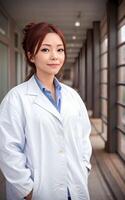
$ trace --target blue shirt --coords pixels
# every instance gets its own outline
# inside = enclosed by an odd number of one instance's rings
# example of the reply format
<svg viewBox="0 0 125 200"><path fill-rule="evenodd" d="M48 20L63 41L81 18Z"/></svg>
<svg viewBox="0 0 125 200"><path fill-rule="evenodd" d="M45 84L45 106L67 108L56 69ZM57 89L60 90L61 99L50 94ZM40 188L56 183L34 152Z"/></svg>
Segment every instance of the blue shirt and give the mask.
<svg viewBox="0 0 125 200"><path fill-rule="evenodd" d="M37 77L38 76L34 75L36 81L40 89L44 94L51 102L56 108L60 113L61 107L61 86L59 82L55 77L54 79L54 84L56 92L56 100L54 100L54 98L52 96L51 92L45 88L45 87Z"/></svg>

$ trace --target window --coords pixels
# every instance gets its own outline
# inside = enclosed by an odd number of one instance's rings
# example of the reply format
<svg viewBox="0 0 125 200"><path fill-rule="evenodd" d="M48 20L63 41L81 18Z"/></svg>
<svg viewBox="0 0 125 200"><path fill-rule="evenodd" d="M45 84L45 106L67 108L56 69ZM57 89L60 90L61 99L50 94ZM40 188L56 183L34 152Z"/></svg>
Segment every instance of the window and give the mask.
<svg viewBox="0 0 125 200"><path fill-rule="evenodd" d="M101 80L103 83L107 83L107 69L103 69L101 72ZM103 66L103 63L102 64ZM107 66L107 65L106 64L106 66Z"/></svg>
<svg viewBox="0 0 125 200"><path fill-rule="evenodd" d="M0 10L0 34L3 35L8 35L8 19Z"/></svg>
<svg viewBox="0 0 125 200"><path fill-rule="evenodd" d="M125 42L125 25L123 25L120 29L118 33L118 43L122 43Z"/></svg>
<svg viewBox="0 0 125 200"><path fill-rule="evenodd" d="M107 47L108 49L107 44L108 46L108 40L106 36L102 43L101 48L101 53L107 52Z"/></svg>
<svg viewBox="0 0 125 200"><path fill-rule="evenodd" d="M20 53L19 53L15 51L15 63L16 71L16 75L17 81L16 79L17 84L20 84L22 80L22 70L21 66L22 68L21 62L21 58Z"/></svg>
<svg viewBox="0 0 125 200"><path fill-rule="evenodd" d="M117 84L118 90L117 104L118 116L117 128L118 132L118 151L122 158L125 160L125 18L123 18L118 25L119 30L118 31L118 69L117 67L118 73L118 80Z"/></svg>
<svg viewBox="0 0 125 200"><path fill-rule="evenodd" d="M125 45L123 45L119 47L118 52L118 65L122 65L125 64Z"/></svg>
<svg viewBox="0 0 125 200"><path fill-rule="evenodd" d="M0 103L1 101L7 92L8 90L8 48L5 44L0 42Z"/></svg>
<svg viewBox="0 0 125 200"><path fill-rule="evenodd" d="M101 78L100 82L101 86L101 98L100 96L101 102L101 111L102 127L102 136L105 141L107 140L107 81L108 69L108 65L107 61L108 51L107 52L108 46L108 42L107 35L104 35L106 36L102 39L101 44Z"/></svg>
<svg viewBox="0 0 125 200"><path fill-rule="evenodd" d="M105 53L101 55L101 68L106 68L107 66L107 52L105 52Z"/></svg>
<svg viewBox="0 0 125 200"><path fill-rule="evenodd" d="M120 132L118 132L118 149L120 154L123 159L125 159L125 135Z"/></svg>
<svg viewBox="0 0 125 200"><path fill-rule="evenodd" d="M15 33L14 36L14 44L15 48L18 48L19 44L19 40L18 33Z"/></svg>

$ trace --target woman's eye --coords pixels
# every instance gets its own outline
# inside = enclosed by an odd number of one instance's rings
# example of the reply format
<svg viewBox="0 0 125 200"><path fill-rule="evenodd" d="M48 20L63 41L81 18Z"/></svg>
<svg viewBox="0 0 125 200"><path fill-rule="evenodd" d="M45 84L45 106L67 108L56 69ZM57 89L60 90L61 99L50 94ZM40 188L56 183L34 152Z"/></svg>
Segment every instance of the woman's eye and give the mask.
<svg viewBox="0 0 125 200"><path fill-rule="evenodd" d="M62 48L57 50L59 51L57 52L64 52L64 49Z"/></svg>
<svg viewBox="0 0 125 200"><path fill-rule="evenodd" d="M40 50L43 52L49 52L49 50L50 49L44 48Z"/></svg>

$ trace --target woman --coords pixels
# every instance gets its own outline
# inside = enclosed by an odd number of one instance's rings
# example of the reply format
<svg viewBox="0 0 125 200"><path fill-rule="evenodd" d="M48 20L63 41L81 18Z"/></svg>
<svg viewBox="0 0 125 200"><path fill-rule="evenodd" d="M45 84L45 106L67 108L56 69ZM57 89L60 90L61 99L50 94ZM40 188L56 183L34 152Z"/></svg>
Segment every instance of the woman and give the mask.
<svg viewBox="0 0 125 200"><path fill-rule="evenodd" d="M28 62L31 68L31 72L27 79L28 80L12 89L6 96L2 102L0 108L0 136L1 140L0 145L0 167L6 179L7 191L7 200L14 200L29 199L38 200L66 200L70 199L75 200L88 200L89 196L87 183L88 177L88 171L91 167L90 162L91 150L91 146L89 138L91 128L86 109L79 95L71 88L59 82L55 77L63 66L66 58L66 48L63 35L59 29L52 25L45 23L41 23L35 24L33 23L26 26L24 30L23 48Z"/></svg>

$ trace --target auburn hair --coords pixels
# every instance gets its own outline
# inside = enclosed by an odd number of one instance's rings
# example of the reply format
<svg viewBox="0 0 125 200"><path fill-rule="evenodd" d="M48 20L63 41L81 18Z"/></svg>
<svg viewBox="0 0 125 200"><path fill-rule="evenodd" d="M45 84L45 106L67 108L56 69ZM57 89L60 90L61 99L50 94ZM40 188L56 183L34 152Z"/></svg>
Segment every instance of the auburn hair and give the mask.
<svg viewBox="0 0 125 200"><path fill-rule="evenodd" d="M58 35L61 39L63 43L64 47L65 59L66 61L66 45L63 33L62 32L59 28L55 27L54 25L43 22L39 23L30 23L25 26L23 30L23 33L24 37L22 42L22 46L24 51L27 62L28 63L30 67L30 71L26 78L26 80L29 80L32 75L36 73L36 68L35 64L31 62L31 58L36 55L40 48L43 41L45 37L48 33L54 33L58 34Z"/></svg>

